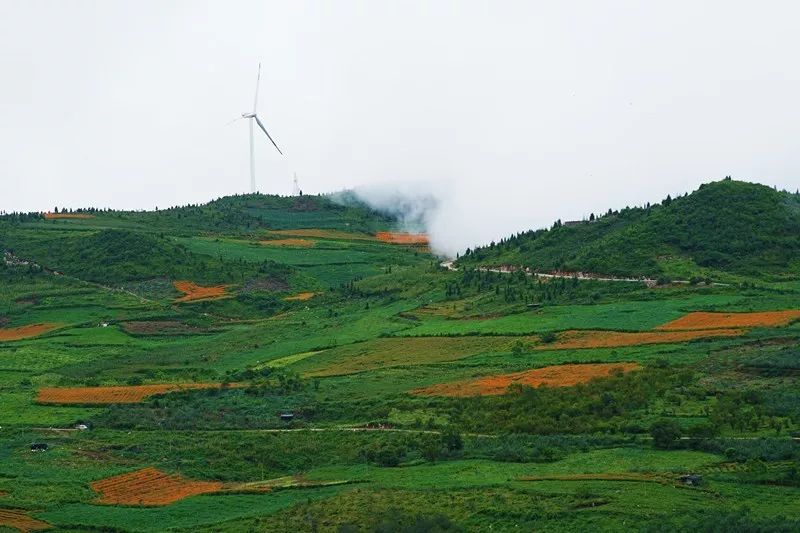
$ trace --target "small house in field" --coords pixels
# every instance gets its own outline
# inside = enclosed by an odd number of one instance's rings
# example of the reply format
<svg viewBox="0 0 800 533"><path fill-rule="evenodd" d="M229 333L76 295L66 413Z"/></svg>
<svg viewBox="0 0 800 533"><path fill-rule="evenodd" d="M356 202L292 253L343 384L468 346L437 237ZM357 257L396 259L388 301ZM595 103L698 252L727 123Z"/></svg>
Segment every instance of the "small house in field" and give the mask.
<svg viewBox="0 0 800 533"><path fill-rule="evenodd" d="M31 452L42 452L47 451L49 447L47 443L31 443L30 448Z"/></svg>
<svg viewBox="0 0 800 533"><path fill-rule="evenodd" d="M688 474L680 476L680 481L686 485L691 486L697 486L701 485L703 480L701 476L696 474Z"/></svg>
<svg viewBox="0 0 800 533"><path fill-rule="evenodd" d="M287 422L292 421L294 418L294 413L292 412L281 412L279 416L282 421Z"/></svg>

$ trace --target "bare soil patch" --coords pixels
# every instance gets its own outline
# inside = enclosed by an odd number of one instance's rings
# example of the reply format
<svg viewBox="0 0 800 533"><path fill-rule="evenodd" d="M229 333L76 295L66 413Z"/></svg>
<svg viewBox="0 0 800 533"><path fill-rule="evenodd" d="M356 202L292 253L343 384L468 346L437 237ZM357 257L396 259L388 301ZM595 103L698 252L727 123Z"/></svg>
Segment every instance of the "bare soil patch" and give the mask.
<svg viewBox="0 0 800 533"><path fill-rule="evenodd" d="M61 324L51 323L44 323L42 324L34 324L9 328L0 328L0 341L11 341L34 337L51 331L61 326Z"/></svg>
<svg viewBox="0 0 800 533"><path fill-rule="evenodd" d="M556 342L548 344L541 344L536 346L536 350L566 349L605 348L684 342L704 338L741 336L745 331L741 329L713 329L711 330L689 331L660 331L638 332L627 332L592 330L572 330L560 334Z"/></svg>
<svg viewBox="0 0 800 533"><path fill-rule="evenodd" d="M82 387L46 387L39 389L36 401L43 404L73 404L96 405L134 403L138 403L154 395L186 390L214 388L221 387L219 383L185 383L183 384L162 384L119 386ZM229 386L239 386L234 383Z"/></svg>
<svg viewBox="0 0 800 533"><path fill-rule="evenodd" d="M800 310L784 310L780 311L722 313L718 312L691 312L678 319L660 326L656 329L662 331L691 330L725 328L764 327L774 327L785 326L796 320L800 319Z"/></svg>
<svg viewBox="0 0 800 533"><path fill-rule="evenodd" d="M380 241L393 244L416 245L425 245L429 244L429 240L427 234L421 233L389 232L376 232L376 238Z"/></svg>
<svg viewBox="0 0 800 533"><path fill-rule="evenodd" d="M26 511L17 509L0 509L0 526L13 528L23 532L44 530L52 527L49 523L35 519L28 515Z"/></svg>
<svg viewBox="0 0 800 533"><path fill-rule="evenodd" d="M190 281L174 281L173 284L177 290L184 293L184 296L179 297L174 301L181 302L194 301L220 298L227 295L227 285L207 286L208 287L200 286Z"/></svg>
<svg viewBox="0 0 800 533"><path fill-rule="evenodd" d="M282 298L286 301L305 301L311 299L319 293L313 292L303 292L290 296Z"/></svg>
<svg viewBox="0 0 800 533"><path fill-rule="evenodd" d="M565 387L587 382L595 378L606 377L615 372L627 372L640 368L639 363L604 363L600 364L572 364L551 366L515 373L491 376L474 379L434 385L413 390L414 394L430 396L438 396L461 397L505 394L511 385Z"/></svg>
<svg viewBox="0 0 800 533"><path fill-rule="evenodd" d="M98 502L104 504L142 506L158 506L167 505L191 496L207 493L217 492L223 489L223 483L216 481L201 481L189 480L178 474L169 475L154 468L149 467L143 469L103 479L91 483L92 489L99 494Z"/></svg>

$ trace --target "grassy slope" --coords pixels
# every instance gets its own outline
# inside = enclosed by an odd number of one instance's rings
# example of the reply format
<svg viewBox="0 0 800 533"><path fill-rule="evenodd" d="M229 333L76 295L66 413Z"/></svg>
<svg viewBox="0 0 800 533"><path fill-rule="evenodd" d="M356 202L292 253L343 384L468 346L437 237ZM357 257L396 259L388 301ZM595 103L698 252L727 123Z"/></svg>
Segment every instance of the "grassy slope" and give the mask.
<svg viewBox="0 0 800 533"><path fill-rule="evenodd" d="M800 308L800 284L752 276L749 268L760 264L773 275L792 271L792 265L773 252L775 242L792 251L793 236L777 233L771 222L753 231L775 238L752 242L758 253L720 267L757 282L755 287L681 286L653 289L585 281L538 284L525 277L441 271L422 250L341 237L314 238L314 248L276 248L256 244L270 229L317 228L369 232L390 227L388 220L357 207L341 208L318 198L304 200L243 196L185 208L145 213L100 213L88 220L0 220L0 241L75 277L55 276L24 267L0 268L0 327L59 321L64 326L38 338L0 343L0 506L25 509L65 530L109 526L125 531L200 530L333 530L346 523L363 531L412 523L420 513L433 521L445 517L469 531L635 529L660 525L680 529L680 520L701 521L711 506L730 516L745 505L747 526L798 512L799 491L790 466L800 460L798 445L786 437L800 433L798 366L800 324L751 330L741 337L684 343L581 350L534 350L523 336L577 328L645 331L693 310L741 311ZM311 480L358 482L334 487L296 488L261 494L203 495L157 509L96 505L90 481L147 466L195 478L247 482L300 474ZM697 252L709 252L698 235L677 243L650 243L662 217L692 216L698 192L666 206L538 235L532 253L582 260L590 236L600 252L621 235L647 257L669 250L671 259L657 259L656 267L697 269ZM493 398L451 399L408 395L416 387L558 364L639 361L643 370L568 389L546 389ZM106 407L37 405L34 400L38 387L227 380L245 382L249 388L174 393L139 404ZM164 275L231 285L229 299L181 305ZM687 432L713 424L711 437L675 443L676 449L655 450L648 428L660 420L674 421ZM704 195L729 187L757 193L745 201L763 210L775 192L724 181L701 189ZM186 327L162 332L127 333L125 321L174 322ZM90 432L53 432L47 427L68 427L81 418L96 424ZM684 487L675 478L688 471L702 474L704 486ZM368 423L390 424L400 431L353 432L350 428ZM438 432L460 431L464 447L449 449ZM321 293L306 301L284 301L282 297L305 289ZM84 282L89 279L128 287L146 298ZM27 446L37 440L50 444L48 453L31 454ZM506 246L499 258L523 253L523 247ZM298 416L288 425L276 415L289 409ZM608 474L607 479L570 479L582 474ZM788 196L783 205L797 213L796 200ZM739 253L743 244L734 242L725 254ZM613 480L624 473L639 477L633 481ZM268 284L283 274L288 286ZM609 264L626 265L609 252ZM526 475L553 479L523 482Z"/></svg>

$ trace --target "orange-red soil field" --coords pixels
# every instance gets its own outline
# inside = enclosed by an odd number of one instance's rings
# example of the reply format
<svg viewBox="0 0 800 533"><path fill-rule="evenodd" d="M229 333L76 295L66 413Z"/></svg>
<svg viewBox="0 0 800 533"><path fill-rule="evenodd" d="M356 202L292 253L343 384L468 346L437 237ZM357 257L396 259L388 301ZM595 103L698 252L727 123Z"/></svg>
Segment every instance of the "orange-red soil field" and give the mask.
<svg viewBox="0 0 800 533"><path fill-rule="evenodd" d="M571 364L550 366L521 372L479 378L435 385L411 391L418 395L460 397L504 394L511 385L517 384L535 387L543 385L553 387L565 387L587 382L595 378L608 376L614 371L624 372L639 369L638 363L604 363L600 364Z"/></svg>
<svg viewBox="0 0 800 533"><path fill-rule="evenodd" d="M286 301L305 301L311 299L318 294L315 292L304 292L282 298Z"/></svg>
<svg viewBox="0 0 800 533"><path fill-rule="evenodd" d="M42 530L52 528L50 524L33 518L27 515L25 511L16 509L0 509L0 526L13 528L23 532Z"/></svg>
<svg viewBox="0 0 800 533"><path fill-rule="evenodd" d="M94 215L85 214L81 213L71 213L73 214L65 213L45 213L43 217L47 220L62 219L88 219L95 218Z"/></svg>
<svg viewBox="0 0 800 533"><path fill-rule="evenodd" d="M782 311L726 313L714 312L692 312L678 319L658 327L657 330L667 331L684 330L694 330L724 328L759 327L771 327L784 326L800 318L800 310L786 310Z"/></svg>
<svg viewBox="0 0 800 533"><path fill-rule="evenodd" d="M614 331L573 330L560 334L556 342L548 344L542 344L535 347L539 350L564 349L604 348L683 342L703 338L740 336L745 332L741 329L713 329L709 330L687 331L618 332Z"/></svg>
<svg viewBox="0 0 800 533"><path fill-rule="evenodd" d="M169 504L194 495L221 491L223 483L215 481L199 481L189 480L179 475L169 475L149 466L140 470L103 479L91 483L92 489L99 494L99 503L117 505L159 506Z"/></svg>
<svg viewBox="0 0 800 533"><path fill-rule="evenodd" d="M415 233L393 232L377 232L376 235L377 239L383 242L394 244L419 245L427 245L429 242L428 236L423 233L413 234Z"/></svg>
<svg viewBox="0 0 800 533"><path fill-rule="evenodd" d="M179 302L194 301L199 300L220 298L226 295L226 286L222 285L206 287L200 286L190 281L174 281L173 284L177 290L184 293L184 296L179 297L174 301Z"/></svg>
<svg viewBox="0 0 800 533"><path fill-rule="evenodd" d="M301 238L284 238L282 239L263 240L259 243L266 246L301 248L309 248L315 246L315 241Z"/></svg>
<svg viewBox="0 0 800 533"><path fill-rule="evenodd" d="M48 404L107 404L138 403L153 395L184 390L214 388L222 386L216 383L187 383L185 384L163 384L120 386L78 387L47 387L39 389L37 403ZM238 384L229 384L234 388Z"/></svg>
<svg viewBox="0 0 800 533"><path fill-rule="evenodd" d="M34 324L10 328L0 328L0 341L10 341L23 339L37 336L60 327L60 324L48 323L43 324Z"/></svg>

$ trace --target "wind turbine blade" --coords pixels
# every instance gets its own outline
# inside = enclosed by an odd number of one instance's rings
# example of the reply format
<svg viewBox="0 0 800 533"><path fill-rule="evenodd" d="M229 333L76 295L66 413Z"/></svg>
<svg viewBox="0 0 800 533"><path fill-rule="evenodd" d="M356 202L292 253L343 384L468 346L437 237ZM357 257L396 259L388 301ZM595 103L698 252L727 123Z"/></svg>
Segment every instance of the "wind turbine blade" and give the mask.
<svg viewBox="0 0 800 533"><path fill-rule="evenodd" d="M225 124L225 126L228 126L239 120L240 120L244 117L237 117L230 121Z"/></svg>
<svg viewBox="0 0 800 533"><path fill-rule="evenodd" d="M254 100L253 113L256 113L259 92L260 78L261 64L259 61L257 80Z"/></svg>
<svg viewBox="0 0 800 533"><path fill-rule="evenodd" d="M272 143L281 155L283 155L282 151L280 149L267 131L263 124L258 117L259 116L254 116L256 122L261 129L267 136Z"/></svg>

